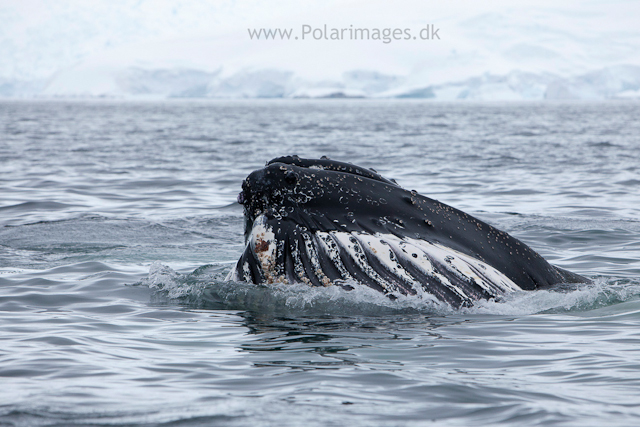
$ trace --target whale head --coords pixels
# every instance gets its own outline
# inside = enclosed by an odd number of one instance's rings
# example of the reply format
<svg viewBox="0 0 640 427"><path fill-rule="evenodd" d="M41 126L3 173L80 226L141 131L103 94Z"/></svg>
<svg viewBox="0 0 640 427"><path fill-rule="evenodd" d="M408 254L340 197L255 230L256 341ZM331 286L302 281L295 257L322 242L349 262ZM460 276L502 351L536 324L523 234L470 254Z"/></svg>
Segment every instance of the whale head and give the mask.
<svg viewBox="0 0 640 427"><path fill-rule="evenodd" d="M395 181L384 178L375 171L350 164L326 159L303 159L296 156L274 158L263 168L252 172L244 181L237 201L243 205L245 250L227 279L257 283L305 283L312 286L330 286L336 284L352 286L367 286L391 296L427 293L454 306L471 305L475 300L495 298L513 291L545 288L559 283L589 281L582 277L552 266L524 243L476 218L445 204L400 187Z"/></svg>
<svg viewBox="0 0 640 427"><path fill-rule="evenodd" d="M304 222L312 229L317 229L315 221L320 221L323 228L346 227L348 223L352 223L356 214L366 209L367 205L376 206L387 202L383 198L376 195L384 185L400 189L396 183L381 176L374 171L346 163L333 161L326 158L316 160L302 159L297 156L288 156L274 159L268 162L264 168L253 172L242 182L242 190L238 195L238 202L243 205L245 221L244 234L246 243L250 236L255 220L262 215L270 219L275 218L279 219L293 217ZM374 181L374 187L368 189L365 182ZM374 188L378 185L378 191L366 191Z"/></svg>

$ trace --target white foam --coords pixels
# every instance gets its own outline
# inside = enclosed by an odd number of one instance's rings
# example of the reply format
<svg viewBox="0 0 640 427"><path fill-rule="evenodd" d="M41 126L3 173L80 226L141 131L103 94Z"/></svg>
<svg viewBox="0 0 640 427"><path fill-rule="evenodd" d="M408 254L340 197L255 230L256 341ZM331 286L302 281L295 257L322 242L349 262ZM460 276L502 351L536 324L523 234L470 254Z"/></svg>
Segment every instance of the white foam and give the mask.
<svg viewBox="0 0 640 427"><path fill-rule="evenodd" d="M586 311L604 310L603 315L617 314L616 305L640 299L640 282L631 280L596 279L594 284L577 284L573 289L557 290L517 291L507 294L497 300L487 300L475 301L474 306L455 309L447 304L437 301L434 296L426 293L411 296L397 295L394 300L366 286L358 286L353 282L347 282L354 286L354 290L346 290L340 286L320 287L311 287L303 283L287 284L280 282L260 286L249 283L221 280L221 276L194 273L190 274L181 274L157 262L150 267L149 276L141 283L171 299L185 300L199 306L211 305L219 309L242 310L288 314L381 315L400 313L421 313L440 316L456 314L506 315L510 316L529 315L544 312L554 312L579 314Z"/></svg>

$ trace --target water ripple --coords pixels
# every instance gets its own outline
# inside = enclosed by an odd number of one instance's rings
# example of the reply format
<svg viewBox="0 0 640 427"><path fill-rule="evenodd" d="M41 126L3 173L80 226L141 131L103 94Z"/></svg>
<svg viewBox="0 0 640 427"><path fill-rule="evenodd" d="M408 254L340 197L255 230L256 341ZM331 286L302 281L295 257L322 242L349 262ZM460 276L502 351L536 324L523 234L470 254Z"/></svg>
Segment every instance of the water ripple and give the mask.
<svg viewBox="0 0 640 427"><path fill-rule="evenodd" d="M294 101L142 102L0 102L0 379L0 424L10 426L125 425L129 426L380 425L565 425L570 426L637 425L640 418L637 393L640 388L640 192L640 137L639 104L626 102L589 103L450 103L298 100ZM399 298L394 301L370 290L277 285L261 286L224 282L224 277L242 251L242 211L235 201L243 177L272 157L290 154L313 157L327 156L373 168L408 187L478 216L528 243L553 263L595 279L592 285L519 293L457 311L425 298Z"/></svg>

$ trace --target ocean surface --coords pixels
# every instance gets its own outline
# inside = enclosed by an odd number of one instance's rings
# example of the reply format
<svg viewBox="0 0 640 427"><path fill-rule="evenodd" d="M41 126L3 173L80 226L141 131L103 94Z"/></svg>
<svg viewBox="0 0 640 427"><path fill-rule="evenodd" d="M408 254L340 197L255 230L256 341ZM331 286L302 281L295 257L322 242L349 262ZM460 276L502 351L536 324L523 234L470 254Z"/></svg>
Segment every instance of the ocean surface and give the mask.
<svg viewBox="0 0 640 427"><path fill-rule="evenodd" d="M0 101L0 426L482 426L640 426L640 102L571 103L442 103L362 100L196 101L121 102ZM515 293L501 302L483 302L474 307L457 310L417 298L391 300L368 289L314 288L279 284L262 287L223 281L243 249L242 209L235 201L243 178L273 157L291 154L331 158L373 168L404 186L468 212L523 240L556 265L590 277L595 283L572 289Z"/></svg>

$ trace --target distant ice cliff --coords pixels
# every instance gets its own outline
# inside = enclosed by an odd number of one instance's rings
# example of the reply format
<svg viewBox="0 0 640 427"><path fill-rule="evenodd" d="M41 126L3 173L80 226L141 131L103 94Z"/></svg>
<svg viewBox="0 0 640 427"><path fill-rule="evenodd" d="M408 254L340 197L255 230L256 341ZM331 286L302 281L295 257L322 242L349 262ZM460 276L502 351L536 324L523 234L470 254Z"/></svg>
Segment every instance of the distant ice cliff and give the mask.
<svg viewBox="0 0 640 427"><path fill-rule="evenodd" d="M301 78L291 71L275 69L247 69L224 77L220 71L211 72L189 68L162 69L91 67L73 69L58 73L51 80L22 81L5 79L0 81L0 97L11 98L116 98L133 99L156 98L211 98L234 99L261 98L414 98L440 100L597 100L621 98L640 98L640 66L621 65L608 67L572 77L561 77L555 74L514 71L504 75L485 74L458 81L435 84L416 84L414 79L367 70L356 70L344 73L340 79L315 81Z"/></svg>

